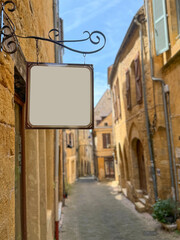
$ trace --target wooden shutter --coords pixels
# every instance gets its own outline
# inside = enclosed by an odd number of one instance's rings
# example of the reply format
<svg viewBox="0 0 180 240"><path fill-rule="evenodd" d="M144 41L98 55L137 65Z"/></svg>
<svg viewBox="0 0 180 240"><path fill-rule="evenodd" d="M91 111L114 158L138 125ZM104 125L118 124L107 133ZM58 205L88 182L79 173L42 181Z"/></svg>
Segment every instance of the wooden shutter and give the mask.
<svg viewBox="0 0 180 240"><path fill-rule="evenodd" d="M75 134L71 133L71 146L74 147L74 135Z"/></svg>
<svg viewBox="0 0 180 240"><path fill-rule="evenodd" d="M178 32L180 35L180 0L176 0L177 16L178 24Z"/></svg>
<svg viewBox="0 0 180 240"><path fill-rule="evenodd" d="M130 73L128 69L126 72L126 91L127 105L127 109L130 110L131 108L131 98L130 83Z"/></svg>
<svg viewBox="0 0 180 240"><path fill-rule="evenodd" d="M107 148L107 147L106 134L102 134L103 138L103 148Z"/></svg>
<svg viewBox="0 0 180 240"><path fill-rule="evenodd" d="M138 104L142 103L142 90L141 75L141 67L139 59L139 54L135 60L134 59L135 75L136 91L136 100Z"/></svg>
<svg viewBox="0 0 180 240"><path fill-rule="evenodd" d="M69 137L69 144L71 147L72 143L72 134L70 132Z"/></svg>
<svg viewBox="0 0 180 240"><path fill-rule="evenodd" d="M110 134L107 134L107 144L111 144Z"/></svg>
<svg viewBox="0 0 180 240"><path fill-rule="evenodd" d="M120 98L120 92L119 83L119 79L117 79L116 87L117 95L117 109L118 113L117 114L117 118L120 117L121 117L121 111Z"/></svg>
<svg viewBox="0 0 180 240"><path fill-rule="evenodd" d="M168 50L169 48L168 30L167 23L166 4L165 0L153 0L153 6L154 24L154 30L155 40L156 54L158 55Z"/></svg>
<svg viewBox="0 0 180 240"><path fill-rule="evenodd" d="M115 122L117 119L117 106L116 93L116 86L114 86L113 93L113 102L114 108L114 112Z"/></svg>
<svg viewBox="0 0 180 240"><path fill-rule="evenodd" d="M70 145L69 144L69 134L66 133L66 146Z"/></svg>

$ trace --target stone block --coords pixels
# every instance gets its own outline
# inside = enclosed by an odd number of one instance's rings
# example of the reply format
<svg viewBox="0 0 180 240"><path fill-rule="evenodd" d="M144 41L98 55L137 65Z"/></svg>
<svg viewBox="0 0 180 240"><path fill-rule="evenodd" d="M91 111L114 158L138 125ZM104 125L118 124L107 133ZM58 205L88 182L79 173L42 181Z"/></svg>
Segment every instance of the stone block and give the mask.
<svg viewBox="0 0 180 240"><path fill-rule="evenodd" d="M141 203L139 202L135 202L135 208L138 212L142 213L146 211L146 210L145 206Z"/></svg>
<svg viewBox="0 0 180 240"><path fill-rule="evenodd" d="M4 124L0 124L0 155L0 160L4 158L5 157L9 156L14 156L15 152L15 129L12 127L8 126Z"/></svg>
<svg viewBox="0 0 180 240"><path fill-rule="evenodd" d="M10 124L8 125L14 126L15 119L14 108L14 97L12 93L6 88L0 84L0 122L3 123Z"/></svg>
<svg viewBox="0 0 180 240"><path fill-rule="evenodd" d="M6 88L12 93L14 93L14 76L12 72L8 69L6 65L0 65L0 84L2 85Z"/></svg>
<svg viewBox="0 0 180 240"><path fill-rule="evenodd" d="M180 229L180 218L176 220L177 228L179 231Z"/></svg>

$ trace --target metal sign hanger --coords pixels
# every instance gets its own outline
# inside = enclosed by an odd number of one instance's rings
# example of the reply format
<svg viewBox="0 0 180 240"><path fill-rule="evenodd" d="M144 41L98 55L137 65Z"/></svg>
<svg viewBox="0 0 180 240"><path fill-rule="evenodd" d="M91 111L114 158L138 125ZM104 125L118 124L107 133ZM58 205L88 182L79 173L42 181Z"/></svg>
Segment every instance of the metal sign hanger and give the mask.
<svg viewBox="0 0 180 240"><path fill-rule="evenodd" d="M69 50L74 52L79 53L84 55L91 54L98 52L103 49L106 43L106 39L105 35L101 32L99 31L95 31L91 32L85 31L82 33L88 35L85 38L77 40L69 40L57 41L53 39L52 40L51 34L55 33L54 34L55 38L60 36L60 31L57 29L51 29L48 34L48 38L45 38L37 36L21 36L16 34L16 29L14 24L10 18L5 10L6 5L7 5L7 9L9 12L13 12L16 10L16 6L14 2L10 0L6 1L1 0L0 3L0 39L1 41L0 46L0 50L10 54L12 54L16 52L19 46L18 38L29 39L35 39L36 41L36 47L38 41L45 41L53 43ZM101 47L95 50L91 51L87 51L79 50L69 47L63 43L71 43L84 42L86 41L91 41L89 42L95 45L101 44Z"/></svg>

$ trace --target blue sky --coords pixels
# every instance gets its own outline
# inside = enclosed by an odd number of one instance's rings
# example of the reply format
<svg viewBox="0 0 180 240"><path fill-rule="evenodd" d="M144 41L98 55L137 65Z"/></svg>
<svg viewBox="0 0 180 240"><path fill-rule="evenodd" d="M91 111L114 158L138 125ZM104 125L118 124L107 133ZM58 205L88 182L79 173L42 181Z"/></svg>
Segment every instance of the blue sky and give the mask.
<svg viewBox="0 0 180 240"><path fill-rule="evenodd" d="M95 106L108 86L107 83L107 68L114 63L115 58L120 46L122 41L131 22L133 17L141 6L143 5L143 0L60 0L60 16L64 21L64 39L81 39L88 36L82 33L87 30L87 31L91 32L96 30L104 33L106 37L106 45L103 50L97 53L90 55L86 55L85 60L85 64L94 64L94 94ZM76 53L70 51L65 49L65 53L63 59L64 63L84 63L84 59L83 55ZM79 44L75 43L67 46L70 46L76 49L89 50L93 48L89 42L84 44ZM96 49L96 47L92 46Z"/></svg>

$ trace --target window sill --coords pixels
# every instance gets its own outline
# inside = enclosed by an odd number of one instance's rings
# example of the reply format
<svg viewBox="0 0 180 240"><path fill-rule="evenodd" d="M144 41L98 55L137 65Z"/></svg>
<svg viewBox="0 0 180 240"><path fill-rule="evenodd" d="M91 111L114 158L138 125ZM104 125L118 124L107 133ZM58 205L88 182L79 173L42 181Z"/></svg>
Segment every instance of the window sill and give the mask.
<svg viewBox="0 0 180 240"><path fill-rule="evenodd" d="M164 70L171 64L172 64L173 61L177 59L176 58L180 57L180 50L174 54L165 64L162 68L162 70Z"/></svg>

